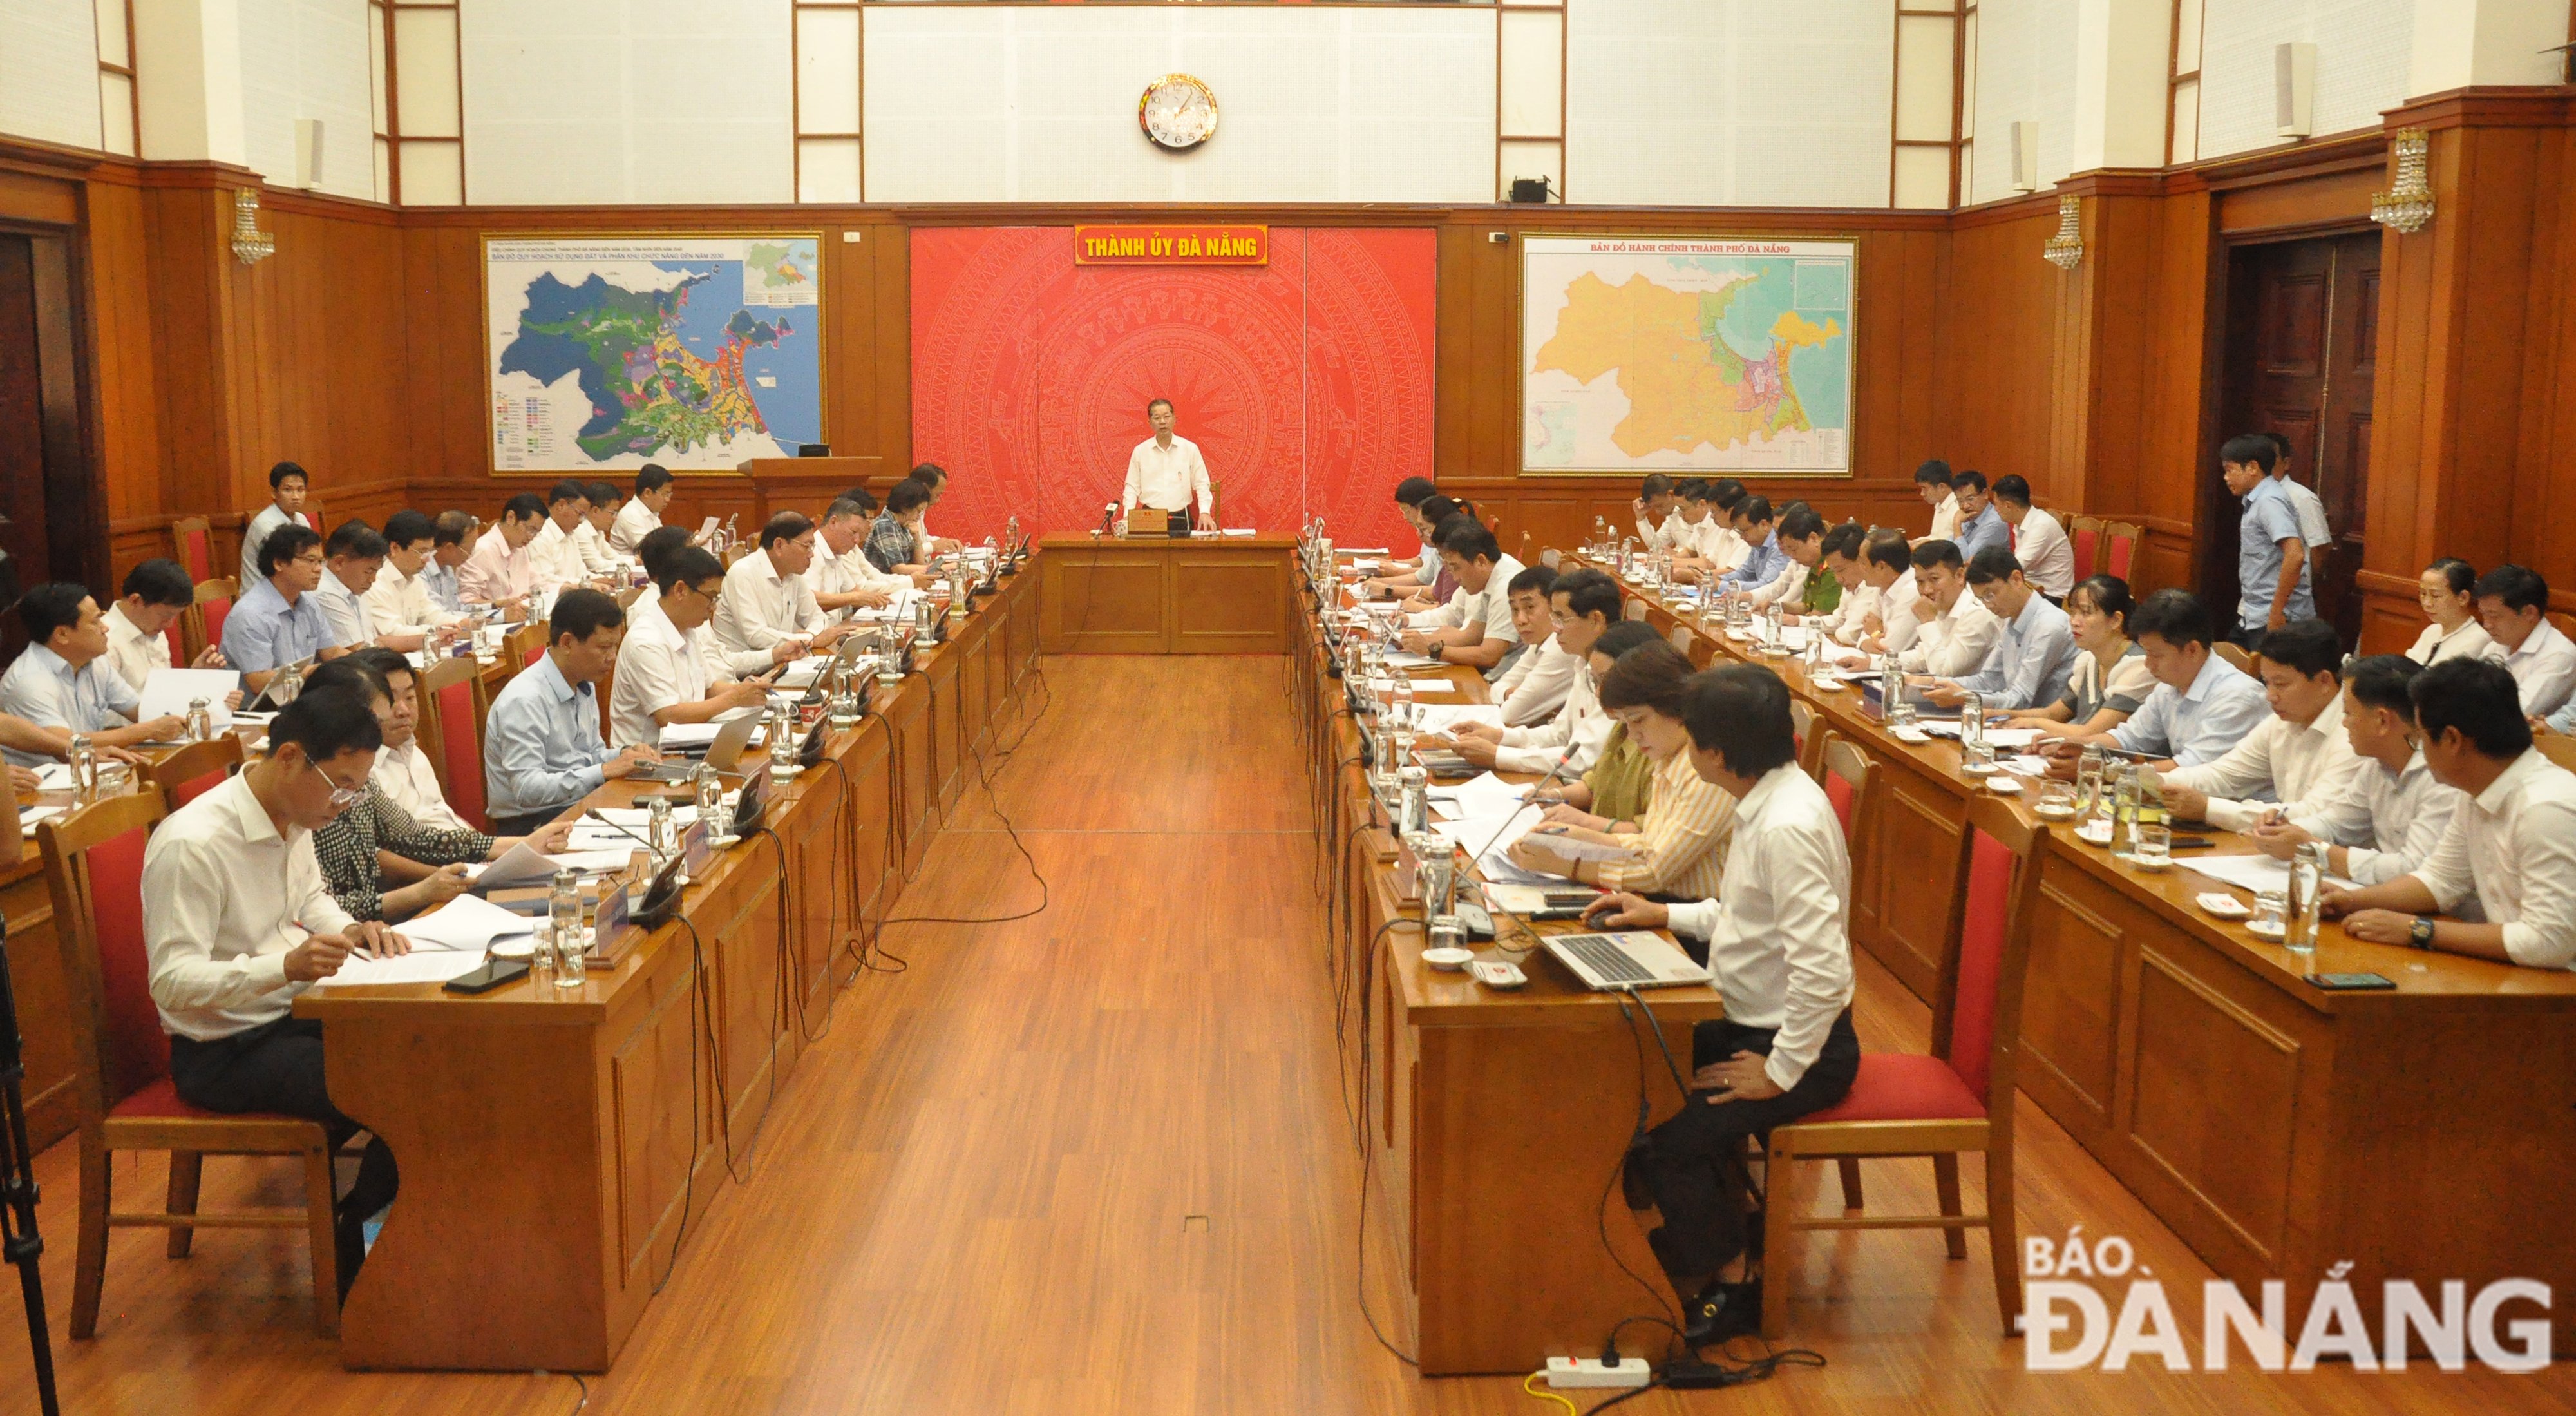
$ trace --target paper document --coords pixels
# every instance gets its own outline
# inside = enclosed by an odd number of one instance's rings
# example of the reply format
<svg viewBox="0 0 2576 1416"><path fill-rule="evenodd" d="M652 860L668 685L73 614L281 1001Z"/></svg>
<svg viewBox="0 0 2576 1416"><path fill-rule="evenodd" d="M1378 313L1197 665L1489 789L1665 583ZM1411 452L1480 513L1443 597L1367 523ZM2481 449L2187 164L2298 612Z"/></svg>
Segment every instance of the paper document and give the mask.
<svg viewBox="0 0 2576 1416"><path fill-rule="evenodd" d="M1427 732L1449 732L1464 724L1476 723L1502 727L1502 711L1499 705L1480 704L1476 705L1417 705L1416 714L1421 728Z"/></svg>
<svg viewBox="0 0 2576 1416"><path fill-rule="evenodd" d="M36 827L43 822L65 815L68 810L68 806L53 804L21 806L21 823L22 837L31 838L35 835Z"/></svg>
<svg viewBox="0 0 2576 1416"><path fill-rule="evenodd" d="M2258 853L2223 855L2177 852L2173 859L2185 868L2219 882L2260 893L2266 890L2288 892L2289 864ZM2339 889L2358 889L2358 883L2327 875L2327 887Z"/></svg>
<svg viewBox="0 0 2576 1416"><path fill-rule="evenodd" d="M1385 656L1385 661L1392 669L1443 668L1443 662L1429 655L1399 650L1391 650Z"/></svg>
<svg viewBox="0 0 2576 1416"><path fill-rule="evenodd" d="M1382 557L1388 554L1388 547L1353 548L1335 547L1335 557Z"/></svg>
<svg viewBox="0 0 2576 1416"><path fill-rule="evenodd" d="M1457 819L1431 822L1431 832L1464 849L1498 851L1506 848L1537 825L1543 813L1541 808L1531 804L1506 813L1496 813L1478 816L1464 816Z"/></svg>
<svg viewBox="0 0 2576 1416"><path fill-rule="evenodd" d="M416 951L469 951L479 955L496 939L534 933L536 921L469 894L455 897L442 906L403 923L396 931L411 940Z"/></svg>
<svg viewBox="0 0 2576 1416"><path fill-rule="evenodd" d="M567 850L574 852L634 851L647 848L642 828L627 828L590 822L575 825L567 844Z"/></svg>
<svg viewBox="0 0 2576 1416"><path fill-rule="evenodd" d="M1543 828L1527 834L1521 839L1530 846L1573 861L1629 861L1637 858L1637 851L1627 846L1601 843L1553 833L1555 828Z"/></svg>
<svg viewBox="0 0 2576 1416"><path fill-rule="evenodd" d="M640 831L649 823L651 812L647 807L597 807L587 813L601 821L635 828ZM678 824L684 827L697 819L697 807L693 804L679 804L672 808L673 817Z"/></svg>
<svg viewBox="0 0 2576 1416"><path fill-rule="evenodd" d="M723 724L717 720L704 723L678 723L661 726L657 745L665 752L686 749L702 749L711 745L722 729Z"/></svg>
<svg viewBox="0 0 2576 1416"><path fill-rule="evenodd" d="M1458 692L1457 685L1446 680L1438 679L1420 680L1385 678L1376 678L1368 681L1367 687L1374 692L1392 692L1400 682L1409 685L1415 696L1449 696Z"/></svg>
<svg viewBox="0 0 2576 1416"><path fill-rule="evenodd" d="M1229 527L1222 529L1221 535L1225 537L1248 538L1257 534L1256 528L1247 527Z"/></svg>
<svg viewBox="0 0 2576 1416"><path fill-rule="evenodd" d="M811 685L829 660L830 655L809 655L803 658L790 662L775 681L777 687L782 689L801 690Z"/></svg>
<svg viewBox="0 0 2576 1416"><path fill-rule="evenodd" d="M443 983L479 969L485 961L481 951L438 948L371 960L352 954L336 973L314 985L319 988L393 985L398 984Z"/></svg>
<svg viewBox="0 0 2576 1416"><path fill-rule="evenodd" d="M39 790L71 790L74 784L69 763L50 762L39 765L36 769Z"/></svg>
<svg viewBox="0 0 2576 1416"><path fill-rule="evenodd" d="M1427 799L1435 803L1446 803L1455 807L1452 815L1463 818L1481 817L1498 820L1520 810L1527 787L1506 782L1493 772L1487 771L1479 776L1457 784L1431 787L1426 792Z"/></svg>
<svg viewBox="0 0 2576 1416"><path fill-rule="evenodd" d="M162 716L186 717L192 699L207 699L211 728L217 732L230 728L234 712L225 704L225 696L241 687L241 673L230 669L155 668L151 670L139 697L138 722Z"/></svg>
<svg viewBox="0 0 2576 1416"><path fill-rule="evenodd" d="M483 866L471 875L476 889L486 890L547 881L556 867L548 857L531 848L524 837L498 860Z"/></svg>
<svg viewBox="0 0 2576 1416"><path fill-rule="evenodd" d="M718 516L710 515L705 518L697 532L691 538L691 544L702 544L719 529L720 523Z"/></svg>

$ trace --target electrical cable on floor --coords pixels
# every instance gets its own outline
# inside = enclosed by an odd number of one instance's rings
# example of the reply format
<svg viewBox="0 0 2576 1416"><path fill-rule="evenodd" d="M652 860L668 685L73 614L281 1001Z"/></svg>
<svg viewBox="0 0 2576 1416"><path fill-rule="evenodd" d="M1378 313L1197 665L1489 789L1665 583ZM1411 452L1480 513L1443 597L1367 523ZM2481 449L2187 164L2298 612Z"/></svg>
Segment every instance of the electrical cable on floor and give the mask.
<svg viewBox="0 0 2576 1416"><path fill-rule="evenodd" d="M587 1408L590 1395L586 1381L579 1373L562 1373L576 1383L578 1395L577 1404L567 1416L577 1416Z"/></svg>
<svg viewBox="0 0 2576 1416"><path fill-rule="evenodd" d="M1522 1389L1528 1394L1535 1398L1556 1403L1572 1416L1582 1416L1580 1409L1572 1400L1552 1390L1540 1391L1533 1384L1545 1377L1547 1372L1541 1370L1529 1374L1524 1380Z"/></svg>
<svg viewBox="0 0 2576 1416"><path fill-rule="evenodd" d="M1612 1407L1640 1398L1650 1392L1663 1388L1665 1384L1662 1378L1656 1376L1643 1385L1624 1392L1590 1409L1585 1416L1607 1410Z"/></svg>

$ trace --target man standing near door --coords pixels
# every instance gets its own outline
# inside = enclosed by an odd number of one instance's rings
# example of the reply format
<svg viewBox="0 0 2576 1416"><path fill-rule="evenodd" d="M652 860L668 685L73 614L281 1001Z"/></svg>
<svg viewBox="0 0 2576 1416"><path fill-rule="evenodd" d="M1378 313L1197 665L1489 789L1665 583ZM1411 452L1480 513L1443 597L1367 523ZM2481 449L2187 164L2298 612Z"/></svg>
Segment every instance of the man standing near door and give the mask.
<svg viewBox="0 0 2576 1416"><path fill-rule="evenodd" d="M2228 439L2219 452L2228 491L2242 499L2238 561L2240 593L2237 621L2231 638L2250 651L2267 632L2315 614L2308 572L2306 546L2287 494L2270 475L2277 451L2269 435L2244 434Z"/></svg>

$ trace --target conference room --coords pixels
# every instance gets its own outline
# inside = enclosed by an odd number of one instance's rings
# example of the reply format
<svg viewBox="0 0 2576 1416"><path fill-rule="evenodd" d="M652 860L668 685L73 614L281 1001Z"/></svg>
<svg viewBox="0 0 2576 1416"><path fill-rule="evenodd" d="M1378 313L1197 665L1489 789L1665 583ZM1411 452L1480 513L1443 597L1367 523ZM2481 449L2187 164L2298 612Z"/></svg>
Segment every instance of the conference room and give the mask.
<svg viewBox="0 0 2576 1416"><path fill-rule="evenodd" d="M0 1411L1037 1411L1704 1412L1734 1403L2081 1411L2546 1410L2567 1404L2576 1090L2576 545L2568 525L2569 0L1350 0L612 0L567 10L466 0L0 0L0 865L0 1218L26 1336L0 1317Z"/></svg>

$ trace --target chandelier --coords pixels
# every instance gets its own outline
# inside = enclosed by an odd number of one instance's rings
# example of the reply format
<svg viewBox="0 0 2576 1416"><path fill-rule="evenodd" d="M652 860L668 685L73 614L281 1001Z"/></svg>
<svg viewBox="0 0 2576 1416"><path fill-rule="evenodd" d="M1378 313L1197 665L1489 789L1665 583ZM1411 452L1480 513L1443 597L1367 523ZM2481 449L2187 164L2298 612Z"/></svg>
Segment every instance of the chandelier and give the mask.
<svg viewBox="0 0 2576 1416"><path fill-rule="evenodd" d="M2393 188L2373 194L2371 220L2403 234L2414 234L2428 224L2434 215L2434 195L2427 178L2428 136L2422 128L2401 129L2393 135L2392 150L2397 164Z"/></svg>

